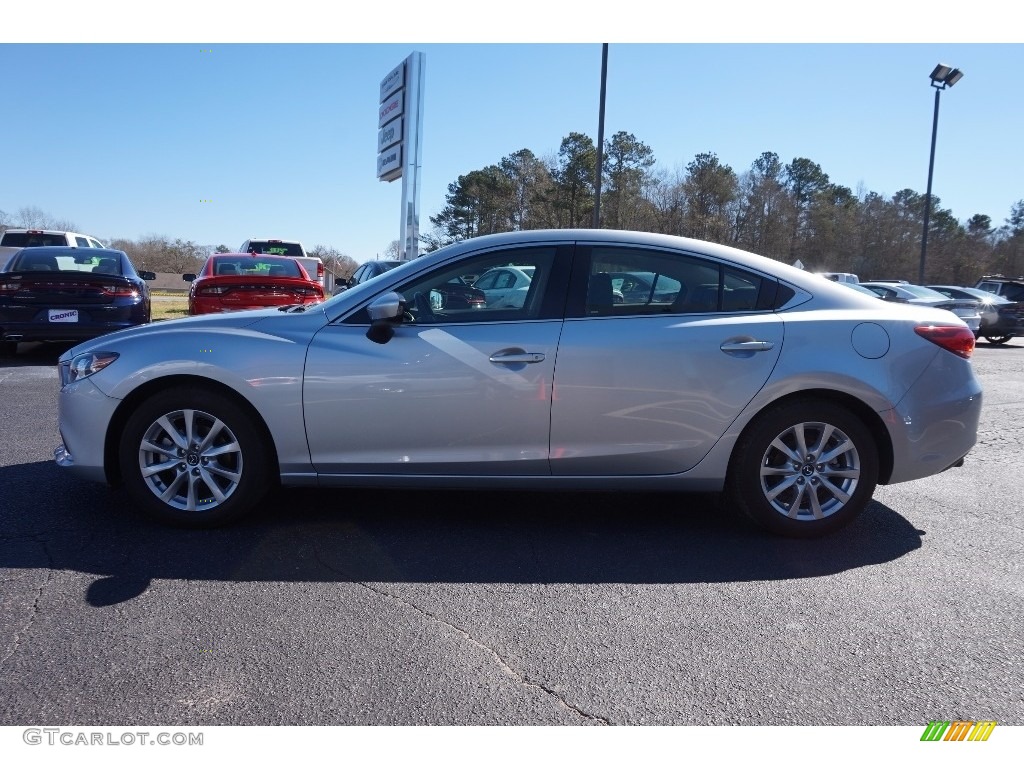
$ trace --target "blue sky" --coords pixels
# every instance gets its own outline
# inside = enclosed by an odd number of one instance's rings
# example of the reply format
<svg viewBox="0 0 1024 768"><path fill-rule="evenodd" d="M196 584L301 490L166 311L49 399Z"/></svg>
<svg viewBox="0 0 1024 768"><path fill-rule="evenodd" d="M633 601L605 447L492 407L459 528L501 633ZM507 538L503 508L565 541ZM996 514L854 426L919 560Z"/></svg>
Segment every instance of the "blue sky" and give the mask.
<svg viewBox="0 0 1024 768"><path fill-rule="evenodd" d="M376 180L377 101L380 79L414 50L425 53L424 137L420 205L422 231L443 207L449 183L525 147L542 157L555 155L563 137L576 130L597 137L602 30L600 22L573 26L569 33L545 40L569 14L557 4L523 3L517 18L464 29L423 25L415 37L409 16L399 43L354 41L384 39L370 17L340 22L319 17L301 1L287 21L259 18L240 28L230 17L212 13L201 40L181 31L182 15L116 28L97 16L75 41L43 36L26 44L11 35L19 20L0 29L0 71L5 72L5 114L0 123L0 209L10 216L26 205L74 222L80 230L104 238L158 235L235 248L247 237L274 236L332 246L360 261L373 258L400 236L401 183ZM942 93L933 192L961 222L980 212L1000 226L1024 192L1024 102L1018 96L1024 44L995 42L1002 33L982 7L972 7L972 20L984 14L988 30L975 31L970 20L949 25L966 42L938 43L941 28L870 0L855 20L790 27L783 16L758 29L748 14L729 34L698 34L693 27L723 29L698 16L673 19L680 32L643 29L644 2L632 22L615 23L610 38L605 136L626 130L652 148L660 172L679 174L697 153L712 152L740 174L764 151L775 151L785 163L803 156L817 162L836 184L889 196L904 188L925 192L934 96L927 74L940 61L965 71L961 82ZM450 1L433 6L457 12L475 5ZM792 1L791 8L813 14L820 5ZM304 32L291 24L308 12ZM884 31L877 14L885 8L889 22ZM729 8L743 17L744 3Z"/></svg>

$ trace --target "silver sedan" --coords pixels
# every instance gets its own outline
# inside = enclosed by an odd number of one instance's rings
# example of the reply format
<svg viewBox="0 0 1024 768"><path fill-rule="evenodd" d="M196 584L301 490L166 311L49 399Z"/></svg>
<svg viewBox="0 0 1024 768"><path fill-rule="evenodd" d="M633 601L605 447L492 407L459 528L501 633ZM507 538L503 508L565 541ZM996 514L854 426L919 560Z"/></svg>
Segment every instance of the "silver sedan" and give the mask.
<svg viewBox="0 0 1024 768"><path fill-rule="evenodd" d="M809 537L828 533L849 522L869 503L876 485L920 479L959 465L975 443L982 396L970 362L975 337L963 322L943 309L881 302L787 265L730 247L670 236L601 230L510 232L462 242L410 261L319 304L185 318L114 333L74 347L60 358L58 464L92 480L124 486L142 510L168 523L202 526L222 525L249 512L275 483L297 486L559 488L720 492L759 525L778 534ZM520 306L438 308L429 296L439 285L501 267L533 274ZM676 293L616 302L611 275L624 272L662 275Z"/></svg>
<svg viewBox="0 0 1024 768"><path fill-rule="evenodd" d="M867 281L859 284L877 294L882 300L925 305L948 310L963 320L973 332L977 332L981 326L980 301L973 299L960 299L952 298L931 288L897 281Z"/></svg>

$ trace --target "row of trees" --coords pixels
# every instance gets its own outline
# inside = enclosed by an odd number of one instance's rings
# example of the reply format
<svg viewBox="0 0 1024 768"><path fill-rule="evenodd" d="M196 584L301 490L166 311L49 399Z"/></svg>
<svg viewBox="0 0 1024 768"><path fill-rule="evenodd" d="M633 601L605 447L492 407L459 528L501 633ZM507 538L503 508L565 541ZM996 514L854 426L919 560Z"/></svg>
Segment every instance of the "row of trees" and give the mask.
<svg viewBox="0 0 1024 768"><path fill-rule="evenodd" d="M136 240L117 238L104 240L109 247L124 251L130 258L137 269L180 274L199 271L210 253L227 253L234 250L223 244L215 246L197 244L190 240L174 239L158 235L149 235ZM30 206L19 209L15 215L9 215L0 210L0 232L10 228L25 228L70 231L80 231L74 223L68 220L51 216L37 207ZM359 264L352 258L330 246L318 245L309 251L310 255L319 256L327 267L341 280L351 276Z"/></svg>
<svg viewBox="0 0 1024 768"><path fill-rule="evenodd" d="M738 173L711 152L698 154L682 171L658 171L652 149L628 132L618 132L604 143L599 226L603 228L630 229L681 235L732 245L790 263L799 259L807 269L850 272L865 276L917 279L926 196L906 188L889 197L835 184L818 164L804 157L785 164L774 152L763 152L747 170ZM563 138L557 155L543 159L524 148L485 168L469 172L449 185L445 208L430 220L434 229L424 238L427 250L477 235L517 230L592 226L596 194L597 149L593 140L579 132ZM930 216L926 281L971 284L982 274L998 272L1017 275L1024 272L1024 199L1014 204L1004 225L995 227L989 216L977 214L961 224L933 194Z"/></svg>
<svg viewBox="0 0 1024 768"><path fill-rule="evenodd" d="M905 188L890 197L833 183L820 165L805 157L784 163L775 152L763 152L745 171L737 172L711 152L697 154L684 168L669 172L658 168L652 149L631 134L620 130L603 144L600 227L675 234L732 245L790 263L798 260L808 269L858 273L862 276L917 279L926 195ZM544 159L524 148L483 169L471 171L449 184L444 208L430 219L432 229L421 237L426 251L482 234L519 230L592 226L596 195L597 148L588 135L575 132L564 138L557 153ZM932 195L926 281L971 284L982 274L998 272L1015 275L1024 274L1024 198L1012 205L1006 221L997 227L987 215L975 214L962 223ZM172 272L196 271L210 252L230 250L159 236L150 236L137 241L115 238L109 244L126 251L140 268ZM0 229L12 226L75 230L70 222L50 217L37 208L22 208L13 218L0 211ZM351 275L358 262L332 247L319 245L312 250L341 278ZM398 255L398 242L393 240L386 253Z"/></svg>

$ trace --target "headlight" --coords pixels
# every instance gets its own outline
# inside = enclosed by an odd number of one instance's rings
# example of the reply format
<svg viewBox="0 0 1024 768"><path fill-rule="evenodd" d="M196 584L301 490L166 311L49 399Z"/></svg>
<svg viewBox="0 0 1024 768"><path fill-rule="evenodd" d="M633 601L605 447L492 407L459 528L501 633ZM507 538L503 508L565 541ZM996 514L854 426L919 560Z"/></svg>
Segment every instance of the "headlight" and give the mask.
<svg viewBox="0 0 1024 768"><path fill-rule="evenodd" d="M63 386L88 377L102 370L113 362L119 357L119 353L107 352L96 352L94 353L84 353L76 356L68 363L62 363L60 367L61 371L61 382Z"/></svg>

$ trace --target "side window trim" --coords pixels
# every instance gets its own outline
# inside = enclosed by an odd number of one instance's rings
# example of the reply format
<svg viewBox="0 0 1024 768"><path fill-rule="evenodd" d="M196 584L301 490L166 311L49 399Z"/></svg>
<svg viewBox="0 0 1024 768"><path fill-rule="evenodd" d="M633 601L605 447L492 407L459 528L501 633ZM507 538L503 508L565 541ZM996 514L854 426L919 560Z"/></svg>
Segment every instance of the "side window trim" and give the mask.
<svg viewBox="0 0 1024 768"><path fill-rule="evenodd" d="M577 243L566 313L566 318L605 317L649 317L656 314L686 315L691 314L724 314L774 311L780 298L786 298L791 292L780 293L778 280L772 276L716 259L710 255L653 247L622 245L623 251L632 251L642 259L644 254L650 254L651 264L637 271L653 273L652 296L657 292L657 282L667 278L677 283L684 283L683 287L689 294L690 309L680 309L682 295L671 306L651 312L640 309L634 313L613 310L605 314L587 314L587 297L596 250L603 248L614 249L616 244ZM687 286L679 275L673 276L657 269L656 259L676 256L704 264L718 276L713 284L709 281ZM749 297L739 296L741 306L727 308L725 300L730 273L733 280L748 283L733 290L746 292L756 287L756 292ZM707 300L714 285L714 306L705 305L695 306L693 302L701 295L701 286Z"/></svg>
<svg viewBox="0 0 1024 768"><path fill-rule="evenodd" d="M528 317L515 317L510 313L490 312L488 317L482 311L478 317L470 313L444 324L457 324L501 322L532 322L564 319L568 292L569 276L572 266L575 244L560 242L536 242L483 250L470 254L462 254L441 264L436 265L417 277L399 284L392 283L374 294L358 307L332 321L336 323L361 325L369 323L366 307L382 293L401 290L403 284L408 285L433 274L442 273L456 264L465 265L467 261L475 268L479 263L478 258L496 257L503 261L514 260L517 253L554 249L550 262L550 272L543 281L532 286L543 285L544 294L538 298L539 308L535 315ZM535 299L530 290L526 299L532 304Z"/></svg>

